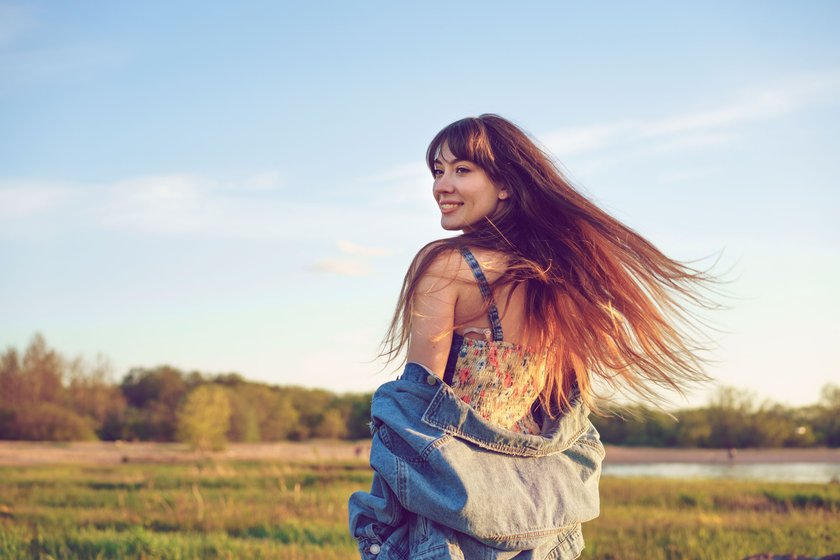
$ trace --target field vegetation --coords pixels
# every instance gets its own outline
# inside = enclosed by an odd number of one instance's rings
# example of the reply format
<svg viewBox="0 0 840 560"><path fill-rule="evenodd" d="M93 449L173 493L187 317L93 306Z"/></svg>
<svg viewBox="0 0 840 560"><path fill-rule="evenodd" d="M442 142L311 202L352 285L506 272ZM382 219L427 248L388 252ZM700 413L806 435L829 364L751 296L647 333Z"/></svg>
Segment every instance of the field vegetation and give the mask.
<svg viewBox="0 0 840 560"><path fill-rule="evenodd" d="M237 373L209 374L182 371L166 365L149 368L132 368L117 383L106 359L90 363L80 358L68 359L49 347L43 337L37 334L22 353L11 347L0 355L0 439L53 441L114 440L165 442L185 441L197 448L219 449L227 442L269 442L323 438L360 439L369 436L370 394L335 394L327 390L276 386L248 381ZM666 413L640 407L623 411L623 416L592 417L606 444L632 446L726 448L787 447L840 447L840 387L827 384L817 405L792 408L768 402L760 403L754 395L731 388L722 388L707 407Z"/></svg>
<svg viewBox="0 0 840 560"><path fill-rule="evenodd" d="M352 491L369 488L371 473L364 461L337 461L322 463L204 461L182 464L145 464L36 466L24 468L0 467L0 558L118 558L159 559L216 558L349 559L358 557L347 529L347 498ZM819 557L840 550L840 484L794 484L723 481L603 478L601 517L583 527L587 545L583 559L736 559L763 552L790 553Z"/></svg>

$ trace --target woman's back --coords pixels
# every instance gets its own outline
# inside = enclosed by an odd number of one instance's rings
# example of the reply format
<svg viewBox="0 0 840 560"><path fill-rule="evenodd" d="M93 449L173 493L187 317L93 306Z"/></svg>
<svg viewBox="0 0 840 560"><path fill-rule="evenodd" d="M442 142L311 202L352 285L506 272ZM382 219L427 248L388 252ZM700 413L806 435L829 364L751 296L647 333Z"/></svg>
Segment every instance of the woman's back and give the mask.
<svg viewBox="0 0 840 560"><path fill-rule="evenodd" d="M447 258L457 259L458 265L457 278L460 284L459 296L454 308L454 323L457 331L459 325L468 325L472 327L487 328L491 327L490 319L486 311L487 307L474 273L464 256L454 251ZM524 286L520 285L505 284L504 286L494 287L492 295L498 309L501 326L504 332L504 340L513 343L527 347L532 346L528 336L524 296ZM469 250L490 286L507 271L508 257L500 252L478 248L470 248ZM468 337L483 339L485 337L468 334Z"/></svg>
<svg viewBox="0 0 840 560"><path fill-rule="evenodd" d="M498 252L483 250L475 251L462 247L455 279L459 285L459 295L454 307L454 331L443 377L458 398L471 406L488 422L516 432L534 434L539 433L540 427L534 416L534 409L545 379L544 361L528 344L524 309L523 290L507 285L494 294L490 283L506 272L507 258Z"/></svg>

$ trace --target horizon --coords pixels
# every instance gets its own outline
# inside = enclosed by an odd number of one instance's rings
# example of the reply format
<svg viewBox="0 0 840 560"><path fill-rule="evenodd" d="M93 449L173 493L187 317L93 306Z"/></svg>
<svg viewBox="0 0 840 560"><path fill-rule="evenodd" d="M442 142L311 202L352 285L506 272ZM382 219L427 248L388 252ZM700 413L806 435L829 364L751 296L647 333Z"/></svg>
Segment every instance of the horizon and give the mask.
<svg viewBox="0 0 840 560"><path fill-rule="evenodd" d="M186 371L236 372L253 381L363 393L390 379L376 357L410 260L425 243L444 236L424 161L425 146L440 128L461 117L492 111L512 120L545 146L579 190L675 259L715 266L725 282L727 310L702 315L719 330L708 373L720 383L790 407L816 403L822 386L840 379L840 359L834 351L840 313L839 141L840 109L840 4L824 0L798 4L753 1L682 6L659 2L601 8L539 1L525 10L475 3L322 5L259 2L245 6L184 2L174 6L0 2L0 268L0 346L24 348L37 331L63 356L109 356L116 374L161 363ZM679 408L707 402L714 387L671 400Z"/></svg>

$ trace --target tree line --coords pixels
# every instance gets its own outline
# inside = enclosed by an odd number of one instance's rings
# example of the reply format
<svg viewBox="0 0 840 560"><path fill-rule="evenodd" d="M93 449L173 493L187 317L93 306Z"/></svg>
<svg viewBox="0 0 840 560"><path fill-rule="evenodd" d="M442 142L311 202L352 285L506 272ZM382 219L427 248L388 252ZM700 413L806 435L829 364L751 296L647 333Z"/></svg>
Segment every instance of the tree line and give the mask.
<svg viewBox="0 0 840 560"><path fill-rule="evenodd" d="M247 380L237 373L211 375L184 371L168 366L130 369L119 382L113 380L110 365L102 357L91 363L79 358L69 360L48 346L42 335L36 334L22 353L10 346L0 356L0 439L61 441L98 440L184 441L200 448L222 448L226 442L265 442L319 438L360 439L369 437L370 394L336 394L326 390L264 384ZM795 408L767 402L757 405L754 395L723 387L706 407L669 413L642 407L626 407L621 415L591 417L606 444L666 447L781 447L840 446L840 386L824 386L818 404Z"/></svg>
<svg viewBox="0 0 840 560"><path fill-rule="evenodd" d="M758 403L755 395L729 387L720 388L707 407L681 410L670 413L643 407L632 407L623 411L621 416L591 417L605 443L629 446L723 448L800 447L840 447L840 386L828 384L822 388L820 401L814 405L793 408L770 402Z"/></svg>
<svg viewBox="0 0 840 560"><path fill-rule="evenodd" d="M0 439L65 441L82 440L134 440L163 442L186 441L202 446L219 447L224 441L251 442L332 438L361 439L369 436L370 394L337 395L327 390L275 386L246 380L237 373L206 375L199 372L185 372L167 365L150 368L131 368L118 383L112 380L111 366L102 358L90 364L79 358L70 361L48 346L43 336L36 334L22 354L10 346L0 357Z"/></svg>

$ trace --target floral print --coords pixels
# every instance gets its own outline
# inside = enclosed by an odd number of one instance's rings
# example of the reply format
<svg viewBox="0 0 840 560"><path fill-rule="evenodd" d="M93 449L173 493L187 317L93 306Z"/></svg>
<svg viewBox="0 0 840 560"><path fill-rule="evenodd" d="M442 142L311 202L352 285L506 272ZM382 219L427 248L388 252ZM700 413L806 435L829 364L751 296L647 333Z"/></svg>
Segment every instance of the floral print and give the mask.
<svg viewBox="0 0 840 560"><path fill-rule="evenodd" d="M507 342L465 338L460 348L451 385L453 392L489 422L516 432L530 434L540 434L540 429L531 412L531 406L537 398L544 381L544 371L537 371L537 362L532 353L521 346Z"/></svg>

